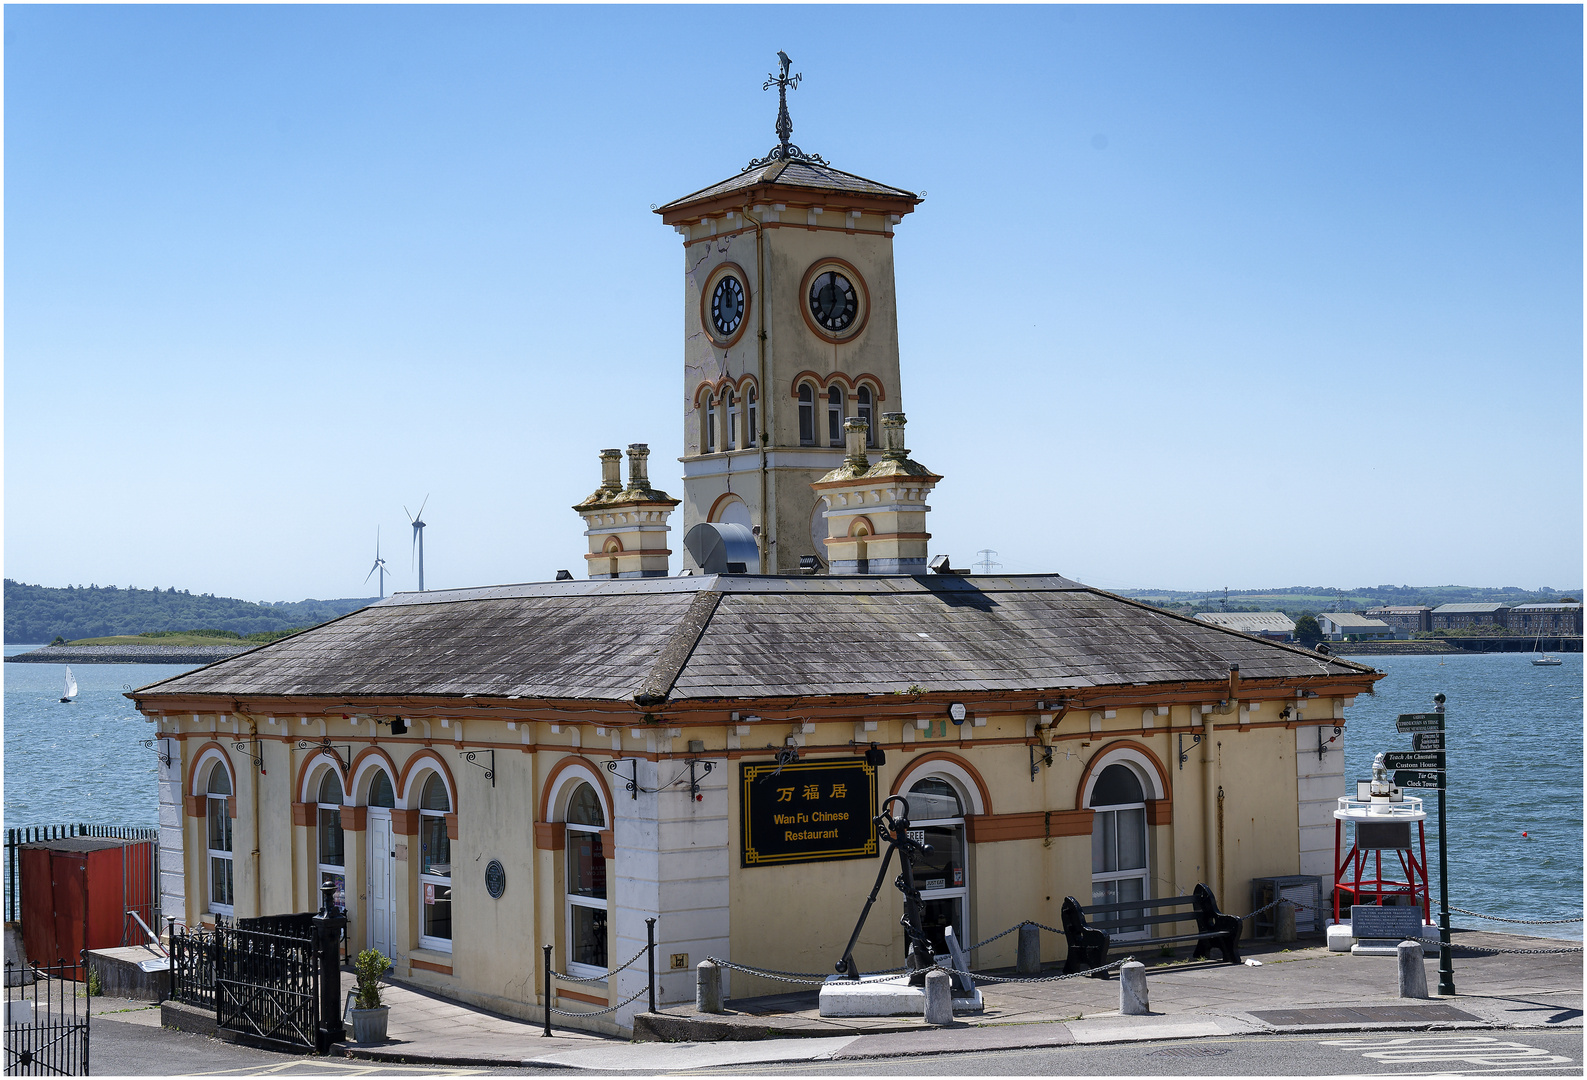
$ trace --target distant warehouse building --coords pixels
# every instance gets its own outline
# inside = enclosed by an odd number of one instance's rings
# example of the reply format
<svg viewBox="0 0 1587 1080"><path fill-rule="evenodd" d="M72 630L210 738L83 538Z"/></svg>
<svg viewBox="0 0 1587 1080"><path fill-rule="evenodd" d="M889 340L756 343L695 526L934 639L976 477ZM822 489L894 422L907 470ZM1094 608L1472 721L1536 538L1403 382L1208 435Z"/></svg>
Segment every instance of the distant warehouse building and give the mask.
<svg viewBox="0 0 1587 1080"><path fill-rule="evenodd" d="M1204 612L1195 614L1196 619L1217 626L1278 641L1292 641L1296 625L1283 612Z"/></svg>
<svg viewBox="0 0 1587 1080"><path fill-rule="evenodd" d="M1319 614L1316 619L1325 638L1332 641L1340 641L1348 639L1366 640L1396 637L1394 628L1382 621L1351 613L1332 612Z"/></svg>
<svg viewBox="0 0 1587 1080"><path fill-rule="evenodd" d="M1368 609L1362 613L1368 618L1379 620L1396 629L1396 637L1407 638L1418 632L1431 631L1431 608L1425 605L1415 606L1393 606Z"/></svg>
<svg viewBox="0 0 1587 1080"><path fill-rule="evenodd" d="M1509 609L1506 605L1493 603L1450 603L1433 609L1431 613L1431 630L1468 630L1484 627L1508 628Z"/></svg>
<svg viewBox="0 0 1587 1080"><path fill-rule="evenodd" d="M1509 611L1509 630L1524 634L1577 635L1583 634L1582 604L1543 604L1518 605Z"/></svg>

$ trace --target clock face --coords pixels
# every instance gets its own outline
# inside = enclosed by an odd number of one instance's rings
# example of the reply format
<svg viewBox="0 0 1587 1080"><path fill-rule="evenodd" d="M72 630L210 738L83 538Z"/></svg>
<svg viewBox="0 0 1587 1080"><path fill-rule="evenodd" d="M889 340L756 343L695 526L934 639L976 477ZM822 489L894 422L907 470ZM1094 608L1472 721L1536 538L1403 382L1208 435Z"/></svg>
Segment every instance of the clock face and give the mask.
<svg viewBox="0 0 1587 1080"><path fill-rule="evenodd" d="M727 275L720 279L714 290L711 303L711 318L713 326L719 336L729 337L737 331L743 318L745 309L743 286L735 276Z"/></svg>
<svg viewBox="0 0 1587 1080"><path fill-rule="evenodd" d="M840 332L846 330L852 323L859 308L854 287L842 273L828 270L819 274L811 285L809 296L810 311L817 325L830 332Z"/></svg>

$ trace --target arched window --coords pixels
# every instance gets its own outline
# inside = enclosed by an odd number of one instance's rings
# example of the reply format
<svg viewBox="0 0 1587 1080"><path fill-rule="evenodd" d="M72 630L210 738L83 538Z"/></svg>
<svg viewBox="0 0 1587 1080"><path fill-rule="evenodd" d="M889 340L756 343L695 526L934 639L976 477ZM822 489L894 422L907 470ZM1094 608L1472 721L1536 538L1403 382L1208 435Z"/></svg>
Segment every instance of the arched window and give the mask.
<svg viewBox="0 0 1587 1080"><path fill-rule="evenodd" d="M452 946L450 841L446 819L451 810L449 795L445 783L439 774L431 772L422 789L420 808L420 881L423 913L420 934L420 947L450 951Z"/></svg>
<svg viewBox="0 0 1587 1080"><path fill-rule="evenodd" d="M395 808L395 800L393 787L385 771L377 771L371 782L367 804L369 807Z"/></svg>
<svg viewBox="0 0 1587 1080"><path fill-rule="evenodd" d="M799 430L800 446L812 446L816 444L815 428L814 395L811 385L806 382L799 387Z"/></svg>
<svg viewBox="0 0 1587 1080"><path fill-rule="evenodd" d="M926 777L912 785L906 797L912 838L931 846L931 853L916 859L912 864L914 879L923 901L922 923L936 955L947 954L945 931L951 925L961 946L967 943L968 870L963 803L956 789L945 778Z"/></svg>
<svg viewBox="0 0 1587 1080"><path fill-rule="evenodd" d="M827 408L829 444L836 447L844 446L843 425L843 394L841 388L835 385L830 387L827 396L828 404Z"/></svg>
<svg viewBox="0 0 1587 1080"><path fill-rule="evenodd" d="M715 452L717 443L716 436L716 399L714 394L707 394L704 427L703 449L705 453Z"/></svg>
<svg viewBox="0 0 1587 1080"><path fill-rule="evenodd" d="M1127 765L1116 763L1103 768L1092 790L1091 806L1094 810L1092 848L1093 904L1112 904L1148 898L1148 869L1145 794L1140 779ZM1115 937L1145 936L1146 926L1124 926L1114 933ZM1122 910L1117 916L1124 919L1139 912Z"/></svg>
<svg viewBox="0 0 1587 1080"><path fill-rule="evenodd" d="M343 794L339 776L335 768L325 768L317 792L317 836L318 866L322 885L328 882L335 886L334 902L338 908L345 909L345 850L341 814Z"/></svg>
<svg viewBox="0 0 1587 1080"><path fill-rule="evenodd" d="M869 386L861 385L857 391L856 397L857 403L857 416L865 421L867 425L867 446L874 448L877 444L877 435L873 413L872 391Z"/></svg>
<svg viewBox="0 0 1587 1080"><path fill-rule="evenodd" d="M724 438L724 450L735 450L737 439L738 406L731 388L723 390L723 404L725 417Z"/></svg>
<svg viewBox="0 0 1587 1080"><path fill-rule="evenodd" d="M749 448L758 447L760 444L758 422L757 395L756 389L752 386L746 392L746 426L744 440L744 445Z"/></svg>
<svg viewBox="0 0 1587 1080"><path fill-rule="evenodd" d="M566 871L567 935L571 973L587 977L604 973L608 967L606 854L601 835L606 826L605 815L598 795L589 783L580 783L570 797L566 814Z"/></svg>
<svg viewBox="0 0 1587 1080"><path fill-rule="evenodd" d="M210 771L206 789L207 793L206 838L210 872L209 910L214 913L233 915L233 836L229 805L232 788L228 771L224 763L217 762Z"/></svg>

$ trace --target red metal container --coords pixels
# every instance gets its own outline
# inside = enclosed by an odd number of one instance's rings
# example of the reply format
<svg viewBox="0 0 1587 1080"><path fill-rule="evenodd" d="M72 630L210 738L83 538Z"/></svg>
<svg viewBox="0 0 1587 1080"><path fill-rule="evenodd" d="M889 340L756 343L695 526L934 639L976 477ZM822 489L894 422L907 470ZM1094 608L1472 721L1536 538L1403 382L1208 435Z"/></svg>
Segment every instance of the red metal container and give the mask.
<svg viewBox="0 0 1587 1080"><path fill-rule="evenodd" d="M81 967L81 950L119 947L124 940L139 942L145 939L127 914L134 911L147 923L152 923L155 905L154 840L137 841L107 838L76 837L22 845L20 849L21 913L24 948L29 961L35 964L52 964L59 960ZM83 978L79 970L72 977Z"/></svg>

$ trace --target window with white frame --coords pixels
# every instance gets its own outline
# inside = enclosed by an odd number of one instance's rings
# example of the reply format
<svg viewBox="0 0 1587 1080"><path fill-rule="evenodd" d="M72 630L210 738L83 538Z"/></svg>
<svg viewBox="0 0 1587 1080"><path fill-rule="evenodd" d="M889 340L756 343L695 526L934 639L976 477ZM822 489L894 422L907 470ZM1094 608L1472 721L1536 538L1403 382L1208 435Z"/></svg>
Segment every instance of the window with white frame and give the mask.
<svg viewBox="0 0 1587 1080"><path fill-rule="evenodd" d="M606 855L601 834L607 825L600 800L592 785L581 782L570 796L565 825L567 926L570 973L584 977L604 974L608 966L608 951Z"/></svg>
<svg viewBox="0 0 1587 1080"><path fill-rule="evenodd" d="M706 406L704 424L704 452L709 453L716 452L716 419L717 413L716 398L714 394L708 393L706 399Z"/></svg>
<svg viewBox="0 0 1587 1080"><path fill-rule="evenodd" d="M1128 766L1116 763L1105 766L1094 785L1090 802L1094 813L1092 843L1093 904L1113 904L1148 899L1148 869L1145 794L1140 780ZM1146 925L1122 926L1113 933L1115 937L1145 936ZM1137 909L1116 912L1116 917L1126 918L1143 913Z"/></svg>
<svg viewBox="0 0 1587 1080"><path fill-rule="evenodd" d="M810 383L800 384L798 396L799 406L799 430L800 446L812 446L816 444L815 424L814 392Z"/></svg>
<svg viewBox="0 0 1587 1080"><path fill-rule="evenodd" d="M827 400L828 427L829 445L839 447L844 445L843 420L843 396L841 388L837 386L831 386L828 391Z"/></svg>
<svg viewBox="0 0 1587 1080"><path fill-rule="evenodd" d="M739 410L733 391L729 388L723 391L723 404L725 416L724 440L724 449L731 450L736 449L737 439L737 429Z"/></svg>
<svg viewBox="0 0 1587 1080"><path fill-rule="evenodd" d="M450 839L446 819L451 810L450 798L444 781L439 774L431 773L423 786L420 803L420 877L422 920L420 931L420 947L450 951L452 946Z"/></svg>
<svg viewBox="0 0 1587 1080"><path fill-rule="evenodd" d="M229 808L232 787L227 767L218 761L210 771L206 787L206 839L209 867L209 912L228 915L233 914L233 828Z"/></svg>
<svg viewBox="0 0 1587 1080"><path fill-rule="evenodd" d="M912 839L930 846L931 852L913 860L911 865L916 886L922 898L922 926L937 956L947 953L945 930L951 925L961 946L966 943L969 887L966 860L967 853L963 803L956 789L947 781L938 777L928 777L912 785L906 798Z"/></svg>
<svg viewBox="0 0 1587 1080"><path fill-rule="evenodd" d="M758 397L756 389L752 386L746 392L746 425L744 439L745 446L753 448L760 445L758 429L758 412L757 403Z"/></svg>
<svg viewBox="0 0 1587 1080"><path fill-rule="evenodd" d="M339 775L335 768L325 768L317 792L317 851L321 885L329 883L334 886L333 902L340 909L346 909L345 880L345 845L341 817L343 793Z"/></svg>
<svg viewBox="0 0 1587 1080"><path fill-rule="evenodd" d="M877 443L877 434L874 422L872 392L869 386L861 385L856 394L856 415L867 423L867 447L875 447Z"/></svg>

